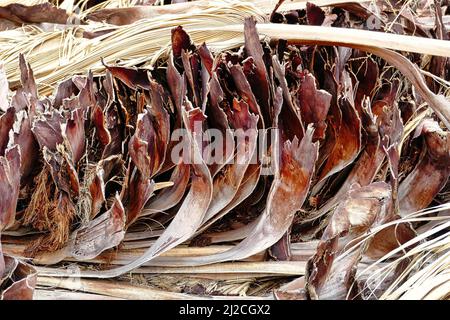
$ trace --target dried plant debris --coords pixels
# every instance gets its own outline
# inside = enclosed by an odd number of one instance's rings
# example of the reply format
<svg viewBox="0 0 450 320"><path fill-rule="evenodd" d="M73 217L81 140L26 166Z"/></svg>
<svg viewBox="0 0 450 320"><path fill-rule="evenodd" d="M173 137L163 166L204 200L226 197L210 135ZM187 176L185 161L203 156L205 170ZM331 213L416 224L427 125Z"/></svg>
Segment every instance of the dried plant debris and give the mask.
<svg viewBox="0 0 450 320"><path fill-rule="evenodd" d="M414 169L402 182L399 187L399 199L400 211L403 216L426 208L433 200L439 192L445 186L450 174L450 140L448 137L448 132L444 131L439 127L438 123L430 119L425 119L417 127L414 137L423 136L424 143L423 150L418 163Z"/></svg>
<svg viewBox="0 0 450 320"><path fill-rule="evenodd" d="M372 255L375 248L381 252L376 252L382 256L393 250L392 246L400 246L414 237L414 232L407 226L401 225L397 228L384 229L382 238L377 236L365 241L354 244L355 240L362 235L367 234L370 229L392 220L393 211L392 191L389 185L383 182L377 182L364 187L354 186L349 192L347 197L335 209L317 247L317 251L313 258L309 260L307 270L306 287L311 298L320 299L343 299L354 298L358 292L358 287L354 279L358 263L364 254ZM388 240L395 239L393 243Z"/></svg>
<svg viewBox="0 0 450 320"><path fill-rule="evenodd" d="M10 256L6 255L0 259L4 260L4 270L0 279L0 288L1 292L0 296L0 300L30 300L33 298L33 294L37 279L37 272L33 267ZM0 255L2 254L0 249Z"/></svg>
<svg viewBox="0 0 450 320"><path fill-rule="evenodd" d="M133 287L129 282L151 287L148 297L158 295L151 288L174 292L161 295L172 298L255 295L277 299L358 299L424 297L448 298L443 279L449 275L441 267L448 263L450 168L450 65L447 57L423 55L403 42L405 52L396 52L369 42L338 42L331 35L305 39L290 32L299 24L330 31L335 27L381 31L436 40L440 45L449 39L449 5L422 1L398 6L399 2L379 1L370 5L364 1L342 2L320 6L302 1L279 2L275 9L260 0L271 24L257 24L255 19L242 13L242 25L230 27L228 31L244 33L242 39L219 51L214 41L195 43L199 32L172 22L163 42L171 48L148 63L129 52L130 57L98 56L96 62L105 68L68 75L53 88L53 94L42 94L42 78L34 76L32 65L39 65L34 56L18 55L20 79L8 84L9 65L0 64L0 299L32 299L35 285L52 283L51 277L115 278L111 285ZM100 44L110 33L129 28L159 14L176 14L183 7L185 16L197 9L208 10L204 0L182 4L121 8L85 7L67 11L50 3L28 6L13 4L0 8L0 29L30 25L69 31L74 13L85 20L75 23L85 32L97 33L92 21L105 21L113 25L95 35ZM97 280L88 293L102 296L101 288L106 280ZM120 59L132 59L126 68ZM73 273L66 263L78 266Z"/></svg>
<svg viewBox="0 0 450 320"><path fill-rule="evenodd" d="M65 24L69 21L69 16L65 10L58 8L53 5L49 3L45 3L29 6L24 5L16 3L13 3L6 6L0 8L0 19L8 20L20 26L21 24L26 23L44 23L42 22L61 24Z"/></svg>

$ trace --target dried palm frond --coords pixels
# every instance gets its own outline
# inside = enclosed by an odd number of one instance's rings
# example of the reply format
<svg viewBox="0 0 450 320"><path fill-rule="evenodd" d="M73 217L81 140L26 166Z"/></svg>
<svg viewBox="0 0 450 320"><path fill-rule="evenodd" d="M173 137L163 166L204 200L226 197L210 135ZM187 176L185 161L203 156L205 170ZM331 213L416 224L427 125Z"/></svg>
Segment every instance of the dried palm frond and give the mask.
<svg viewBox="0 0 450 320"><path fill-rule="evenodd" d="M32 66L42 94L50 93L55 85L64 79L67 74L81 73L91 70L96 73L105 69L99 59L104 58L106 63L114 63L120 59L120 66L131 66L146 62L151 67L161 55L168 52L169 44L168 39L171 28L180 25L186 27L195 43L207 42L210 48L216 51L237 47L243 44L242 25L231 26L241 23L245 17L254 16L261 22L265 20L264 12L252 3L237 1L220 2L212 6L207 6L204 10L185 13L159 15L149 20L140 20L129 26L115 27L99 24L71 27L66 30L58 30L47 32L31 26L22 30L5 31L0 34L0 41L6 46L0 55L0 60L5 62L6 75L14 87L19 79L17 64L17 52L26 52L27 59ZM260 32L274 39L290 37L294 40L304 43L311 41L318 44L326 42L332 36L334 44L379 47L437 55L448 56L450 51L448 43L430 39L421 39L421 45L412 38L358 30L343 30L312 26L304 27L269 25L265 27L260 25ZM110 31L93 39L87 39L83 37L84 32L96 33L96 32Z"/></svg>
<svg viewBox="0 0 450 320"><path fill-rule="evenodd" d="M439 206L429 208L409 215L400 219L378 227L371 231L373 235L390 226L394 226L405 223L420 223L425 225L419 234L393 251L388 253L369 265L357 275L357 279L361 279L363 295L367 298L392 299L427 299L448 299L449 237L450 233L448 231L449 224L448 215L438 215L449 211L449 204Z"/></svg>
<svg viewBox="0 0 450 320"><path fill-rule="evenodd" d="M258 293L258 299L448 299L450 154L449 45L443 9L424 2L356 1L279 1L275 9L272 1L203 0L164 5L160 2L103 1L94 5L84 0L45 3L49 10L62 15L30 14L40 6L18 7L29 15L14 14L13 6L2 8L14 26L1 32L0 75L0 185L6 196L0 200L0 292L4 298L30 297L37 282L37 297L60 297L62 291L75 290L73 297L178 299L235 297ZM421 19L434 15L433 26ZM37 266L35 270L12 255Z"/></svg>

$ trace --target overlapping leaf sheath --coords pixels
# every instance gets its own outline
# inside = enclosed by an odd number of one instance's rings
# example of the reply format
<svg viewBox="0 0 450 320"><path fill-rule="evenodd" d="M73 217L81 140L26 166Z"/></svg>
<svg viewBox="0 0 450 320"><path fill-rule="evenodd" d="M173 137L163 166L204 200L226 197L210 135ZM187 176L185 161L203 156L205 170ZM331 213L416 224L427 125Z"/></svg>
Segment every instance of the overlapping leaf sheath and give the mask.
<svg viewBox="0 0 450 320"><path fill-rule="evenodd" d="M21 179L23 171L21 167L23 156L26 152L22 145L16 144L14 131L13 131L15 112L14 107L10 107L6 109L6 113L0 117L0 124L2 129L0 133L0 140L2 144L0 151L0 191L2 195L0 202L0 237L2 236L2 232L15 224L17 218L16 214L20 190ZM3 254L1 242L0 245L0 300L7 299L5 300L15 299L13 300L32 299L34 289L36 282L36 272L33 267L8 255ZM19 131L21 124L19 121Z"/></svg>
<svg viewBox="0 0 450 320"><path fill-rule="evenodd" d="M0 157L0 177L1 179L0 188L4 195L0 202L0 232L2 231L14 223L15 219L17 202L19 193L20 181L20 150L17 145L13 148L7 149ZM4 281L3 277L8 270L8 259L5 261L0 243L0 285L2 285Z"/></svg>
<svg viewBox="0 0 450 320"><path fill-rule="evenodd" d="M30 300L33 298L33 294L36 284L37 273L33 267L13 257L7 256L4 257L5 269L0 278L0 300ZM1 256L1 249L0 254Z"/></svg>
<svg viewBox="0 0 450 320"><path fill-rule="evenodd" d="M288 229L291 224L295 212L301 208L311 181L314 168L314 163L317 158L318 146L312 142L313 129L309 128L301 142L294 138L293 142L287 141L282 145L281 150L276 150L280 146L274 145L275 150L272 156L274 161L277 161L277 157L280 157L280 163L275 163L275 177L270 190L267 200L267 205L265 210L258 220L256 226L241 243L231 250L219 255L215 258L211 257L204 259L209 262L242 259L259 252L264 249L276 243Z"/></svg>
<svg viewBox="0 0 450 320"><path fill-rule="evenodd" d="M35 23L48 22L55 23L64 24L68 21L69 17L67 13L64 9L60 9L49 3L44 3L36 5L31 6L27 6L17 3L13 3L6 6L0 8L0 18L8 20L18 25L25 23Z"/></svg>
<svg viewBox="0 0 450 320"><path fill-rule="evenodd" d="M193 258L182 258L166 262L167 265L175 266L182 265L200 265L226 261L244 259L272 246L285 234L292 222L295 212L300 209L306 197L314 170L314 164L317 159L318 149L318 144L312 142L313 136L313 128L309 127L304 138L300 143L296 137L293 141L280 142L279 140L275 142L272 158L274 163L275 177L270 189L265 210L248 231L245 239L231 249L215 255Z"/></svg>
<svg viewBox="0 0 450 320"><path fill-rule="evenodd" d="M33 263L52 264L66 260L97 263L131 248L140 249L100 270L89 267L67 277L114 278L130 272L144 272L141 267L175 267L196 266L250 259L273 259L275 264L291 259L291 242L307 241L309 253L294 257L305 261L306 275L275 291L276 298L315 299L343 299L364 297L370 285L359 274L362 266L400 250L407 255L417 246L416 231L430 228L419 219L410 219L411 215L436 203L446 203L450 170L450 146L448 136L448 102L434 80L449 73L443 59L421 61L434 76L426 81L414 62L421 60L419 56L401 55L390 50L351 44L355 49L336 47L332 39L306 45L286 35L290 40L261 41L254 18L246 18L243 27L243 47L225 51L210 50L207 43L194 43L182 25L172 29L169 55L155 64L127 68L99 60L107 70L102 74L68 75L47 98L39 95L32 69L23 55L19 56L20 85L10 93L4 70L0 67L0 208L0 230L6 238L0 250L11 250L10 242L20 242L25 249L21 254L33 258ZM366 5L345 6L331 12L308 3L305 10L271 14L272 21L321 26L347 26L350 22L346 11L368 18ZM2 298L30 298L37 277L33 268L0 251L0 293ZM89 18L124 24L139 18L142 7L90 14ZM225 250L212 247L209 256L170 256L169 251L180 245L205 245L230 241ZM17 23L67 19L52 7L53 20L46 14L19 18L9 6L8 16ZM446 31L441 13L436 9L436 30L444 40ZM385 281L390 285L394 275L408 270L400 266ZM401 20L414 21L415 17L404 13ZM429 29L421 27L419 32L430 37ZM272 25L264 25L265 30L273 33ZM423 212L421 216L430 217L435 213ZM437 215L433 221L439 222L443 215ZM125 12L139 14L127 18ZM55 276L64 273L55 269Z"/></svg>
<svg viewBox="0 0 450 320"><path fill-rule="evenodd" d="M419 162L414 169L402 182L399 187L399 198L400 214L405 215L424 209L430 204L437 194L445 185L450 175L450 141L448 133L444 131L439 127L438 123L430 119L425 119L416 129L415 137L423 136L424 147Z"/></svg>
<svg viewBox="0 0 450 320"><path fill-rule="evenodd" d="M364 254L377 242L386 243L386 239L375 238L366 242L359 243L354 240L368 232L372 228L391 220L393 215L392 194L390 186L383 182L377 182L364 187L355 186L350 191L346 199L340 203L334 211L318 245L317 252L308 262L307 273L307 283L306 287L311 298L316 299L352 299L358 294L359 290L355 277L358 263ZM399 246L413 238L415 233L403 229L401 225L400 231L395 228L391 228L385 232L384 237L391 237L397 240L394 245ZM382 255L387 253L394 248L387 246L378 249L385 252L377 252Z"/></svg>
<svg viewBox="0 0 450 320"><path fill-rule="evenodd" d="M0 156L0 189L3 195L0 201L0 230L6 229L14 223L16 215L16 208L19 194L20 184L20 174L21 152L19 146L16 145L5 150L4 154Z"/></svg>
<svg viewBox="0 0 450 320"><path fill-rule="evenodd" d="M86 272L83 276L104 277L114 277L138 267L148 261L160 255L170 249L192 237L195 232L201 224L212 197L212 181L211 176L202 154L203 145L198 143L198 137L202 135L202 132L196 131L197 127L201 129L201 125L205 118L201 110L197 108L193 108L189 101L187 104L182 106L183 123L187 129L188 154L183 154L184 160L192 162L191 186L176 215L167 228L150 248L138 259L125 266L115 269L96 272Z"/></svg>

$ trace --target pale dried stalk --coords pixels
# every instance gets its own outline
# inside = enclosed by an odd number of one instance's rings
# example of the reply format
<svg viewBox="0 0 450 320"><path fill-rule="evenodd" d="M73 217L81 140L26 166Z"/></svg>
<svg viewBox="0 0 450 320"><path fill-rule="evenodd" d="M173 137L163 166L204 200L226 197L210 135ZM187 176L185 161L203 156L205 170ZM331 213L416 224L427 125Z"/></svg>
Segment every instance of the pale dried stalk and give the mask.
<svg viewBox="0 0 450 320"><path fill-rule="evenodd" d="M150 300L183 300L190 299L213 300L254 300L273 299L269 296L267 297L217 296L196 296L187 294L168 292L154 289L147 287L133 285L126 283L120 283L120 286L115 282L102 280L80 279L76 282L71 279L65 279L40 276L38 279L37 284L42 286L67 289L96 294L123 299Z"/></svg>
<svg viewBox="0 0 450 320"><path fill-rule="evenodd" d="M39 288L34 290L33 300L124 300L126 299L116 297L108 296L100 294L94 294L82 292L76 292L65 290L51 288L47 289L43 289Z"/></svg>
<svg viewBox="0 0 450 320"><path fill-rule="evenodd" d="M221 263L201 266L185 267L140 267L135 271L141 273L162 274L252 274L254 277L261 273L265 275L301 276L305 274L306 261L266 261L264 262L239 262Z"/></svg>
<svg viewBox="0 0 450 320"><path fill-rule="evenodd" d="M114 6L114 4L109 6L102 4L95 8L121 8L121 10L114 11L117 13L128 12L127 23L128 25L140 19L148 19L167 14L194 13L213 7L223 5L224 2L230 2L230 0L198 0L196 1L192 1L165 5L157 6L141 6L119 5ZM261 9L265 14L270 15L273 11L279 0L254 0L252 1L239 1L243 3L247 2ZM283 2L277 10L277 11L282 12L293 10L305 9L308 0L289 0ZM325 7L350 3L366 3L372 0L316 0L312 2L317 6ZM94 9L89 9L82 13L87 16L89 12L96 14Z"/></svg>
<svg viewBox="0 0 450 320"><path fill-rule="evenodd" d="M142 241L138 249L133 242L125 242L123 248L117 252L106 252L93 259L87 261L92 264L103 264L120 265L127 264L138 258L144 253L146 248L150 247L155 241ZM162 254L161 258L150 261L147 265L170 265L170 261L185 257L196 257L212 255L229 250L233 246L225 245L215 245L204 247L195 247L179 246L168 251ZM314 254L317 244L317 240L304 243L295 243L291 244L291 258L295 261L306 261ZM27 243L5 243L3 246L3 251L8 254L25 258L24 251L27 247ZM38 256L33 259L33 263L44 265L51 263L54 254ZM264 253L260 253L241 261L262 261L264 257ZM77 260L67 256L64 261L72 262Z"/></svg>
<svg viewBox="0 0 450 320"><path fill-rule="evenodd" d="M156 266L146 267L140 267L132 271L132 273L141 274L251 274L256 277L260 273L264 274L289 276L304 275L306 265L306 261L266 261L262 262L238 262L220 263L202 266L184 267L160 267ZM43 267L37 267L38 275L64 277L69 276L74 277L70 270L68 270ZM84 273L80 273L80 277L83 277Z"/></svg>
<svg viewBox="0 0 450 320"><path fill-rule="evenodd" d="M73 279L64 279L51 277L39 276L37 281L37 285L55 288L60 288L83 292L84 292L125 299L154 300L180 300L193 299L210 300L233 299L243 299L243 297L235 296L224 297L210 296L206 297L190 295L186 294L169 292L154 289L147 287L133 285L126 283L120 283L102 280L82 279L77 279L77 281L73 281ZM261 299L257 297L244 297L246 298Z"/></svg>
<svg viewBox="0 0 450 320"><path fill-rule="evenodd" d="M450 57L450 42L446 41L428 38L421 38L413 36L408 36L356 29L301 25L273 24L258 24L257 28L260 35L266 36L272 40L284 39L285 40L317 45L333 45L353 47L357 46L374 47L439 56ZM208 29L213 33L220 31L221 32L243 33L243 25L230 25L223 27L214 27Z"/></svg>

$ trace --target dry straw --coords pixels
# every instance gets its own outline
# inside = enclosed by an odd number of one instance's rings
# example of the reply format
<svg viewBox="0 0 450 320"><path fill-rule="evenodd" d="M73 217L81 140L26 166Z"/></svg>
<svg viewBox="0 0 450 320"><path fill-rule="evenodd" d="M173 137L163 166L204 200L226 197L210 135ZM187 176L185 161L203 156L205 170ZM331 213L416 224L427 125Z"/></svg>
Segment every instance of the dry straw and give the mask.
<svg viewBox="0 0 450 320"><path fill-rule="evenodd" d="M170 41L170 29L181 24L190 34L195 43L207 42L211 50L224 50L238 47L243 44L243 21L245 17L254 16L259 23L258 29L261 34L269 37L318 43L332 39L338 45L362 45L446 56L450 56L450 43L443 41L411 37L367 31L318 27L261 24L267 21L267 15L273 8L275 1L267 0L260 0L249 2L235 0L209 1L204 0L166 6L150 6L145 9L155 13L152 18L140 20L130 25L118 26L91 22L85 25L26 26L22 28L8 31L0 32L0 42L2 46L0 61L4 61L6 73L12 87L17 85L20 79L17 56L21 52L25 54L33 69L41 94L50 94L58 82L73 74L84 73L88 70L99 73L105 69L100 61L103 57L106 63L117 63L123 66L131 66L139 64L150 66L168 50ZM107 1L100 6L79 12L80 17L100 8L122 7L131 3L126 1ZM279 10L304 8L306 1L285 1ZM84 31L95 32L111 29L109 33L91 39L83 38ZM321 0L316 4L323 5L349 2L341 0ZM68 11L74 10L70 5L63 3Z"/></svg>

